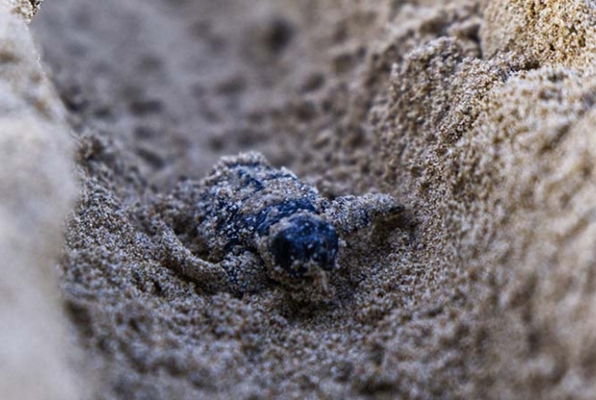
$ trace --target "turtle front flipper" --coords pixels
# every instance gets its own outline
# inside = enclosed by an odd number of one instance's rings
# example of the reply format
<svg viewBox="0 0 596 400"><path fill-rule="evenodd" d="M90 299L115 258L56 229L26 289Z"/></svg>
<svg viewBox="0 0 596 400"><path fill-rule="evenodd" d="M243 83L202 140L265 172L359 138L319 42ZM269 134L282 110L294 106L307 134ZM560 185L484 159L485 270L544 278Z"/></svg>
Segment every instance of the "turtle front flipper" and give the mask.
<svg viewBox="0 0 596 400"><path fill-rule="evenodd" d="M325 210L325 214L338 231L344 234L350 234L363 228L374 227L381 224L385 224L400 216L405 210L404 206L398 203L396 199L389 195L373 193L369 193L361 196L344 196L334 199Z"/></svg>
<svg viewBox="0 0 596 400"><path fill-rule="evenodd" d="M160 260L163 266L180 274L196 283L198 287L207 293L215 293L223 291L234 291L231 286L225 269L217 263L212 263L204 260L196 256L185 246L171 229L165 225L159 226L160 256Z"/></svg>

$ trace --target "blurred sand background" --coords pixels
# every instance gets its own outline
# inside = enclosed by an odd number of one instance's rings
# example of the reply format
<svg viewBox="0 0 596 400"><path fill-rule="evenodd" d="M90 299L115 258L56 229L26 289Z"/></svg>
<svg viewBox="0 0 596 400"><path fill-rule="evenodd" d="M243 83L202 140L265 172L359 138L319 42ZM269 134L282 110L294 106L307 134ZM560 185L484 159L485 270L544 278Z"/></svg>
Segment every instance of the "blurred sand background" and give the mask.
<svg viewBox="0 0 596 400"><path fill-rule="evenodd" d="M28 26L37 2L0 0L0 206L0 392L3 398L36 399L398 398L411 399L507 398L590 399L596 396L596 114L596 5L593 1L503 0L404 1L396 0L144 0L47 0ZM378 191L394 195L408 208L408 241L400 231L361 245L359 281L334 305L306 307L288 303L274 290L237 299L226 293L208 293L162 264L158 247L141 227L138 210L155 196L168 192L180 177L202 178L222 155L259 150L276 166L286 166L329 197Z"/></svg>

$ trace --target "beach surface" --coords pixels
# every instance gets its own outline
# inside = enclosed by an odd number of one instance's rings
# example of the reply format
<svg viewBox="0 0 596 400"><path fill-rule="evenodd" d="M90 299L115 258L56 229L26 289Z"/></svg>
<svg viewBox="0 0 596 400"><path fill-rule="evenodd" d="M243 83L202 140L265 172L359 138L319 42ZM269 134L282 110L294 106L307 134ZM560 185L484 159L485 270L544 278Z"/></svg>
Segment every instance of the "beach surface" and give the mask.
<svg viewBox="0 0 596 400"><path fill-rule="evenodd" d="M596 394L596 4L591 1L454 0L450 1L240 0L48 0L44 2L5 0L0 2L0 264L0 391L18 399L266 399L270 398L355 399L592 399ZM274 168L286 168L329 202L347 195L388 194L404 207L399 216L347 236L325 296L295 297L278 280L258 271L265 262L255 248L240 254L222 245L223 254L210 253L193 238L199 224L196 200L221 157L260 152ZM251 291L230 290L229 265L236 266L241 283L250 281ZM251 209L245 198L238 194L240 209ZM358 225L348 213L347 226Z"/></svg>

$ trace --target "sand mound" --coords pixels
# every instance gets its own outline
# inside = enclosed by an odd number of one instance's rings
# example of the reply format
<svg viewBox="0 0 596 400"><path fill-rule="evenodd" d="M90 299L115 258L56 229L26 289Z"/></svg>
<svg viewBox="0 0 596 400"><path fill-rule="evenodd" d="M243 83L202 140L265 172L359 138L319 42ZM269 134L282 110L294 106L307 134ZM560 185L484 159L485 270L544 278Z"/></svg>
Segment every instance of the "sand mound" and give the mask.
<svg viewBox="0 0 596 400"><path fill-rule="evenodd" d="M73 371L75 338L68 330L57 288L57 272L56 265L62 244L63 221L70 209L75 193L74 179L71 172L72 147L64 110L38 63L38 55L22 16L31 16L32 10L30 3L0 2L0 239L0 266L2 274L0 290L0 390L3 398L26 399L77 399L81 394Z"/></svg>

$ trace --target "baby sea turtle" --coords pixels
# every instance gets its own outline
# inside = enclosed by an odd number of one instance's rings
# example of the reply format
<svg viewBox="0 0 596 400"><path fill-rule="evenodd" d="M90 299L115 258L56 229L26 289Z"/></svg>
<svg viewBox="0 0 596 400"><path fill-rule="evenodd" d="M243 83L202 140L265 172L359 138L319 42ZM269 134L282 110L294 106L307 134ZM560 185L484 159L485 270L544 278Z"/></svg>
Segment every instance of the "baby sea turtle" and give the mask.
<svg viewBox="0 0 596 400"><path fill-rule="evenodd" d="M404 209L393 197L383 194L368 194L361 196L344 196L330 200L321 196L316 188L303 182L287 168L274 168L259 153L251 152L231 157L224 157L207 177L199 181L186 180L178 184L172 193L161 201L155 209L164 223L160 230L164 248L165 260L169 266L205 285L205 279L216 290L224 288L238 295L258 291L273 282L278 284L299 298L329 298L331 291L328 284L328 276L339 268L338 258L347 241L359 230L383 223L401 213Z"/></svg>

